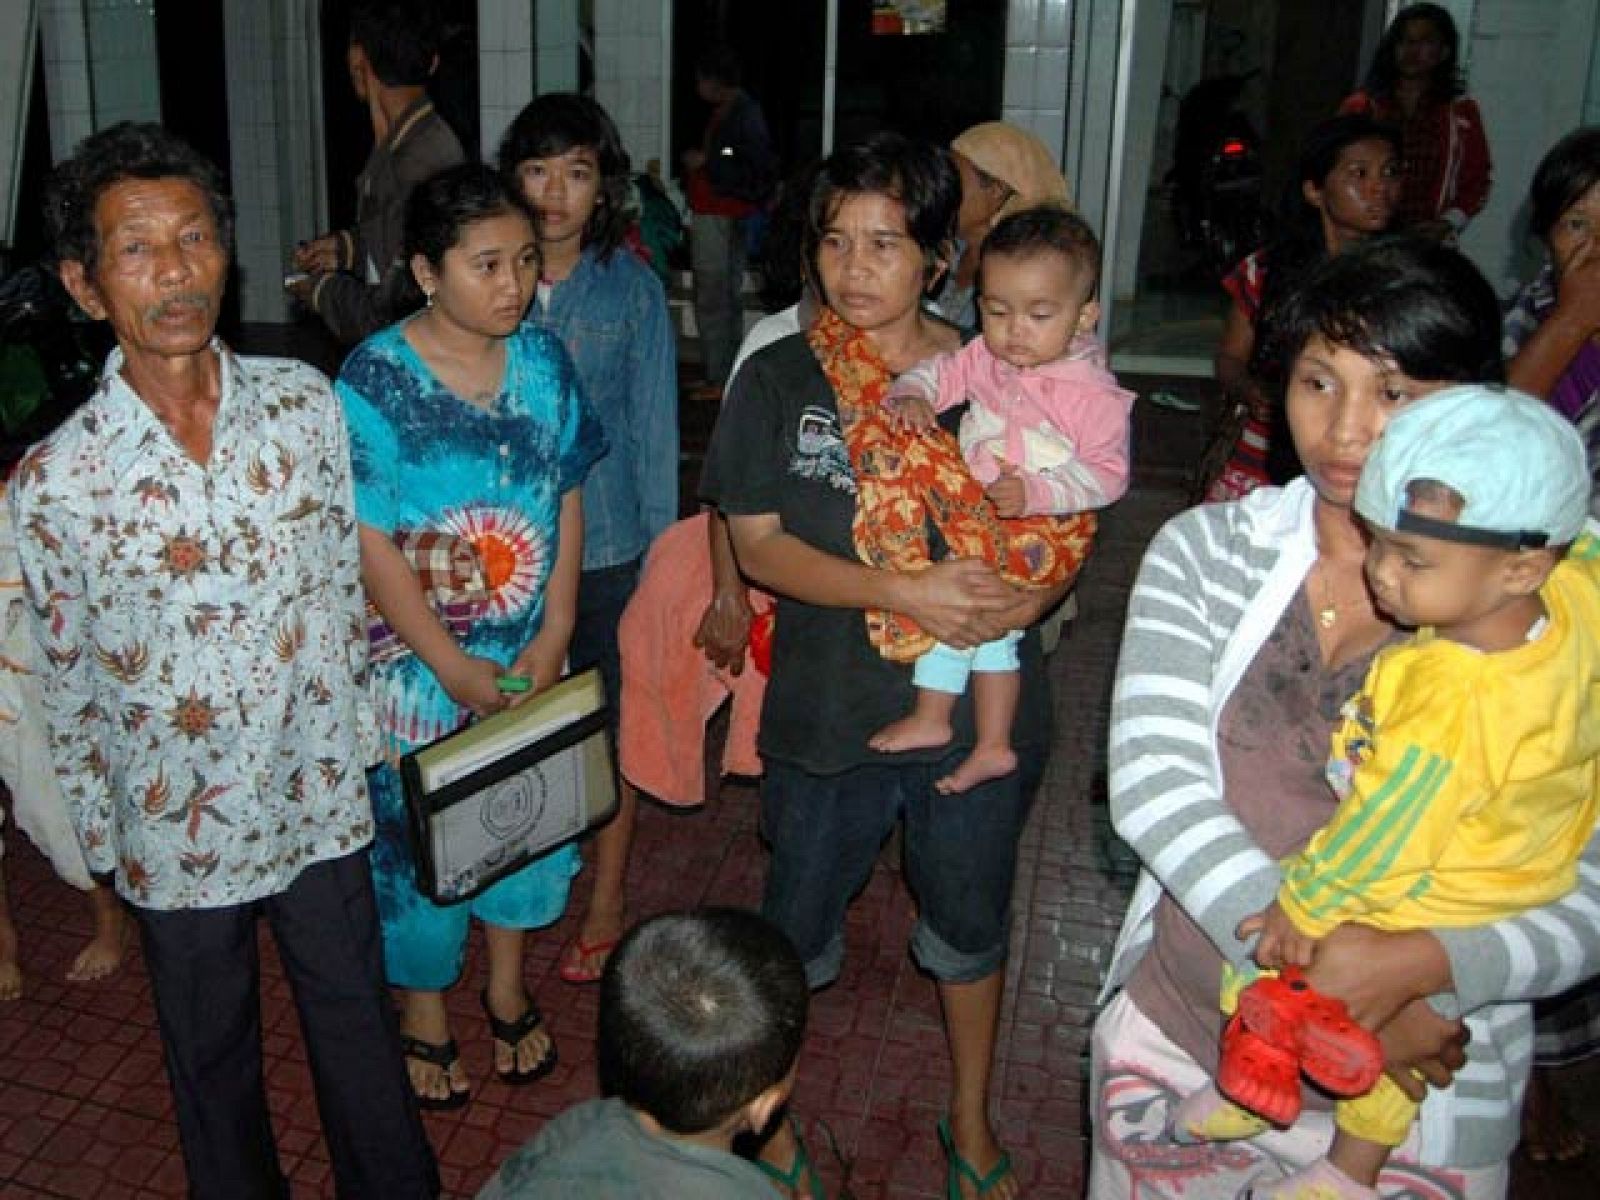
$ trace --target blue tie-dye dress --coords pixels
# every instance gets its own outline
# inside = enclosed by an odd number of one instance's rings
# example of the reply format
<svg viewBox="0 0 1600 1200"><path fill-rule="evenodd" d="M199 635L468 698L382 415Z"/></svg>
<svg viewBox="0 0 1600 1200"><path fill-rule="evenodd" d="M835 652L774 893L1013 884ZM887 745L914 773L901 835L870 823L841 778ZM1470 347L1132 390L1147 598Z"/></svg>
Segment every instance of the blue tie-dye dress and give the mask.
<svg viewBox="0 0 1600 1200"><path fill-rule="evenodd" d="M468 404L443 386L407 341L402 323L371 336L348 357L336 385L349 430L359 522L391 535L397 530L439 530L468 538L480 553L492 596L489 611L462 643L465 651L509 666L542 626L545 586L557 557L561 501L606 449L604 433L582 397L572 364L558 339L526 323L508 338L506 371L498 398L486 409ZM462 971L470 915L505 928L528 929L549 924L561 916L578 859L572 846L561 848L459 905L436 905L417 889L401 785L394 763L399 755L462 726L470 714L453 701L421 659L409 654L373 667L372 688L390 757L369 774L377 831L372 858L390 982L407 989L438 990L451 985Z"/></svg>

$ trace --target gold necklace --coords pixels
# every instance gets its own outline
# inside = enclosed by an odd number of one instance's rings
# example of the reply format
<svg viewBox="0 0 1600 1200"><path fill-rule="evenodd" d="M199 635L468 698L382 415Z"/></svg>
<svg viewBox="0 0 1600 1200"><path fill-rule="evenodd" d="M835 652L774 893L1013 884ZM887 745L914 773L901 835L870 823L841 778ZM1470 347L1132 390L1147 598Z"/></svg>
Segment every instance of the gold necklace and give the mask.
<svg viewBox="0 0 1600 1200"><path fill-rule="evenodd" d="M1316 622L1322 630L1329 630L1333 628L1345 610L1352 607L1361 607L1360 600L1365 595L1365 582L1361 582L1361 590L1354 598L1342 599L1338 597L1332 584L1326 563L1319 563L1316 569L1317 585L1321 592L1322 604L1315 609Z"/></svg>
<svg viewBox="0 0 1600 1200"><path fill-rule="evenodd" d="M1334 597L1333 590L1326 573L1319 564L1318 582L1323 594L1323 603L1316 611L1316 619L1319 626L1324 630L1332 629L1339 617L1339 605Z"/></svg>

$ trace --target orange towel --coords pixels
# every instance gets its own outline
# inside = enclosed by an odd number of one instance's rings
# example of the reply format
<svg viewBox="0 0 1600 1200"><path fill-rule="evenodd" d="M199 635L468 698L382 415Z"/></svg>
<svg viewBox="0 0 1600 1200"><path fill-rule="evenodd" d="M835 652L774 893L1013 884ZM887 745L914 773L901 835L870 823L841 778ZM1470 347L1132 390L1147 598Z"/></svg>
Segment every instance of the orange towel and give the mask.
<svg viewBox="0 0 1600 1200"><path fill-rule="evenodd" d="M763 769L755 748L765 677L748 661L738 677L714 667L692 640L711 597L712 586L707 527L709 518L703 513L671 525L652 545L637 588L619 625L622 689L619 729L619 761L623 775L638 789L671 806L698 806L705 802L705 735L707 722L731 695L733 707L722 764L722 774L759 775ZM772 606L771 596L751 588L750 603L758 613Z"/></svg>

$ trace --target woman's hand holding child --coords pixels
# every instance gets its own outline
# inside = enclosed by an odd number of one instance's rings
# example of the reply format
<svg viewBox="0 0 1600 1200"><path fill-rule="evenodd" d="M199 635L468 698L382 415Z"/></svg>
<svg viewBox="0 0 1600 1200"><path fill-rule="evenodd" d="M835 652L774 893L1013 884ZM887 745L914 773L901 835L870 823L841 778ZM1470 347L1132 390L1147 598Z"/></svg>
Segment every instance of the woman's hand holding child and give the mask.
<svg viewBox="0 0 1600 1200"><path fill-rule="evenodd" d="M905 602L893 606L912 617L928 634L950 646L965 649L993 639L1009 627L1002 623L1003 616L1015 598L1014 591L992 567L978 559L945 559L916 574L902 577L906 594Z"/></svg>

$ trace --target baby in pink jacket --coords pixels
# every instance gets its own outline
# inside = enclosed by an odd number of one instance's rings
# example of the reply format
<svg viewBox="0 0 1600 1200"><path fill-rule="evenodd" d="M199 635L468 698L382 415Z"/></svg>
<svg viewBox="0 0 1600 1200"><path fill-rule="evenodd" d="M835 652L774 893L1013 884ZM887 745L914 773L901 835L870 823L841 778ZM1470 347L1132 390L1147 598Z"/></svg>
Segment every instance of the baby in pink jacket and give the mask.
<svg viewBox="0 0 1600 1200"><path fill-rule="evenodd" d="M1100 316L1096 294L1101 246L1082 218L1055 206L1015 213L993 228L981 246L978 286L982 335L954 354L927 360L897 379L886 402L897 419L916 429L931 429L938 413L966 404L958 436L966 461L1001 518L1046 514L1065 515L1109 505L1126 491L1129 471L1129 414L1134 394L1118 385L1092 332ZM965 652L940 644L919 659L913 672L918 694L913 712L881 729L869 742L875 750L889 753L943 746L951 740L954 705L973 674L976 740L969 758L935 785L949 795L1016 770L1009 732L1020 692L1017 631Z"/></svg>

